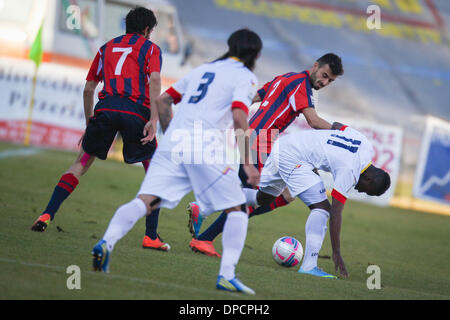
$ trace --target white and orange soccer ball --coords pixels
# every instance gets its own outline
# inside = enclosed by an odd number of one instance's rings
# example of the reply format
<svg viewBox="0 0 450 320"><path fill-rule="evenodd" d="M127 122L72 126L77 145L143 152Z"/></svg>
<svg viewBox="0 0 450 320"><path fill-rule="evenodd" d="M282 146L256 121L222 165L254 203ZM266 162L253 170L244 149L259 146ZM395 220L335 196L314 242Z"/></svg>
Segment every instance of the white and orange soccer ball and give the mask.
<svg viewBox="0 0 450 320"><path fill-rule="evenodd" d="M299 264L303 256L303 248L300 242L296 239L289 236L285 236L278 239L274 244L272 250L272 256L275 261L282 266L291 267L295 266Z"/></svg>

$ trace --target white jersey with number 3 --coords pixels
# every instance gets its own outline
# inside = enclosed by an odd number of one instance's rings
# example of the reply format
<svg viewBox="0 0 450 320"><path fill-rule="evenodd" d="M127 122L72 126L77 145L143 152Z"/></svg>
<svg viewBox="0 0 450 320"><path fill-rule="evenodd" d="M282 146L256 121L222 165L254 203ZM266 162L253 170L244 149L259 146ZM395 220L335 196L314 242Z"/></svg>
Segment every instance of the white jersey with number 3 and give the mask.
<svg viewBox="0 0 450 320"><path fill-rule="evenodd" d="M158 148L169 151L174 144L173 140L178 130L187 130L193 139L201 139L204 134L205 130L224 130L229 129L232 123L232 108L239 108L248 113L248 109L251 105L257 89L257 78L243 63L233 58L228 58L199 66L177 82L167 91L173 98L178 108ZM195 125L197 130L193 130Z"/></svg>
<svg viewBox="0 0 450 320"><path fill-rule="evenodd" d="M224 145L222 132L229 128L232 122L232 108L239 108L248 113L248 109L256 93L257 83L255 75L240 62L231 58L199 66L166 91L179 106L151 161L148 171L138 194L149 194L161 198L161 207L174 208L187 193L193 191L204 216L218 211L243 205L246 200L237 171L225 161L208 163L200 156L197 160L195 156L202 148L206 150L212 134L219 131L214 145ZM194 155L194 160L188 157L181 160L177 156L179 150L183 154ZM206 131L210 132L206 141L203 137ZM193 146L185 148L190 142ZM181 143L176 138L181 138ZM195 149L200 145L200 150Z"/></svg>

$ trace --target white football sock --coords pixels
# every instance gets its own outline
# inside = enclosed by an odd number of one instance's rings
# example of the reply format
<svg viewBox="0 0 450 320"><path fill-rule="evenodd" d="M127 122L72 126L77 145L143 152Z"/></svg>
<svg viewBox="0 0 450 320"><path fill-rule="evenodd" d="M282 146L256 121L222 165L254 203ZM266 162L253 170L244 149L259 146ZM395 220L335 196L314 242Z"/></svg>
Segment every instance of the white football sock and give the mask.
<svg viewBox="0 0 450 320"><path fill-rule="evenodd" d="M305 225L306 241L305 248L305 252L301 269L307 271L312 269L317 266L318 257L327 229L327 222L329 217L329 213L325 210L321 209L312 209Z"/></svg>
<svg viewBox="0 0 450 320"><path fill-rule="evenodd" d="M257 207L258 205L257 200L257 196L258 190L254 189L247 188L243 188L244 193L246 198L246 203L248 206Z"/></svg>
<svg viewBox="0 0 450 320"><path fill-rule="evenodd" d="M238 262L243 249L247 233L248 219L248 215L241 211L234 211L227 214L227 218L224 227L222 237L222 244L223 250L220 267L219 275L223 276L227 280L235 279L235 268Z"/></svg>
<svg viewBox="0 0 450 320"><path fill-rule="evenodd" d="M118 208L110 222L108 227L103 237L106 242L108 251L112 251L117 241L124 237L132 228L138 220L146 215L147 209L145 203L141 199L137 198L130 202L125 204Z"/></svg>

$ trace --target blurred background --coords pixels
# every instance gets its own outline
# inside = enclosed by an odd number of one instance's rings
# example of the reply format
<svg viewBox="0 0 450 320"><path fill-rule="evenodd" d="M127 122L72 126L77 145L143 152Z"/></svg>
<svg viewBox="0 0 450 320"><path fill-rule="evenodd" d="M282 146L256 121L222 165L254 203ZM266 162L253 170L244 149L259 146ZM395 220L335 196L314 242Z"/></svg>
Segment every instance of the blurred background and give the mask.
<svg viewBox="0 0 450 320"><path fill-rule="evenodd" d="M332 51L342 57L345 73L331 85L315 93L317 112L329 121L340 121L360 129L373 142L375 149L374 163L388 171L393 179L393 188L375 203L450 215L450 1L443 0L164 0L134 1L116 0L0 0L0 88L2 95L0 103L0 140L32 146L77 150L77 144L85 126L82 95L86 74L92 60L101 44L125 32L124 16L132 7L140 5L154 9L159 23L151 39L163 49L163 90L198 65L215 59L226 51L226 41L230 33L245 26L255 31L263 38L264 48L255 70L261 85L277 75L292 71L299 72L310 69L317 58ZM303 130L308 127L301 116L287 131ZM353 198L363 201L370 201L354 193ZM122 157L113 151L112 157Z"/></svg>

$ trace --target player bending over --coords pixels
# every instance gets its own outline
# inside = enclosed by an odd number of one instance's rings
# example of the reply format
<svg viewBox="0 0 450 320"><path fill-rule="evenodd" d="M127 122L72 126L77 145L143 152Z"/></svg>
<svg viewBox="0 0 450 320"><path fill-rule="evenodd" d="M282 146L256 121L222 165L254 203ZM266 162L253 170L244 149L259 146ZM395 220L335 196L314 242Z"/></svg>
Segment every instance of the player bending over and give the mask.
<svg viewBox="0 0 450 320"><path fill-rule="evenodd" d="M137 7L129 12L125 18L126 34L113 39L101 47L93 61L87 77L84 92L84 109L86 121L86 129L82 139L82 146L74 164L63 174L55 188L47 207L30 228L34 231L43 232L54 218L56 213L63 202L77 187L80 177L86 173L94 161L96 156L104 161L118 130L123 138L123 155L126 163L133 163L142 162L146 172L157 144L155 136L158 115L153 105L161 90L161 83L160 74L162 61L160 48L149 40L151 34L157 23L156 17L151 10L141 7ZM156 232L159 213L157 208L146 220L146 235L143 242L143 247L167 251L170 247L161 241ZM99 100L93 113L94 95L95 89L100 81L104 83L103 90L99 94ZM148 132L150 139L145 145L140 141ZM152 106L150 111L150 102Z"/></svg>
<svg viewBox="0 0 450 320"><path fill-rule="evenodd" d="M332 125L318 115L315 108L312 89L319 90L327 86L344 73L341 58L333 53L328 53L319 58L310 69L299 73L291 72L275 77L272 81L265 84L259 91L252 102L262 101L260 107L249 122L252 131L251 140L252 150L257 154L255 166L260 170L271 151L272 144L278 136L282 132L302 113L309 124L313 129L333 129ZM211 256L221 257L214 248L213 241L222 231L226 218L226 213L222 213L209 227L206 231L198 235L203 221L203 217L197 204L193 202L188 205L189 227L193 238L189 245L192 250ZM286 190L271 203L254 209L250 207L250 218L273 210L286 205L295 199ZM239 176L244 187L250 187L247 182L247 177L244 171L240 169Z"/></svg>
<svg viewBox="0 0 450 320"><path fill-rule="evenodd" d="M227 162L207 164L204 160L196 163L197 149L191 147L182 150L176 149L179 145L176 136L190 137L197 140L195 125L199 123L202 127L203 132L208 131L213 135L210 139L191 141L195 145L201 144L201 150L206 150L214 144L222 146L222 151L226 149L223 133L233 121L236 134L239 138L248 128L248 110L257 88L257 79L252 70L263 46L258 34L243 28L233 33L228 40L228 52L216 61L200 66L178 81L157 99L157 103L161 128L165 133L158 147L136 198L117 209L102 239L93 247L94 269L102 271L108 271L110 254L118 240L125 236L138 220L159 206L173 209L186 194L193 190L203 212L207 214L220 210L227 212L227 217L222 237L223 253L216 285L218 289L254 294L253 290L241 283L235 276L235 269L244 246L247 231L248 219L245 206L246 199L237 173ZM251 163L248 141L238 138L243 167L252 186L256 186L259 180L259 172ZM173 119L171 107L173 102L180 105Z"/></svg>
<svg viewBox="0 0 450 320"><path fill-rule="evenodd" d="M350 189L354 187L359 192L363 192L371 196L381 196L390 186L390 177L388 173L372 165L373 148L370 142L359 132L343 125L341 130L323 130L315 131L309 130L285 135L279 138L275 143L272 151L261 173L261 181L258 190L246 189L247 205L265 205L272 202L287 187L291 195L300 198L311 210L305 226L306 242L304 258L298 273L308 274L321 277L336 278L317 267L318 256L326 233L328 219L330 219L330 233L332 249L332 258L335 264L335 268L344 277L349 276L341 255L340 240L340 234L343 208ZM331 206L327 198L325 188L320 176L312 171L316 168L331 173L334 179Z"/></svg>

